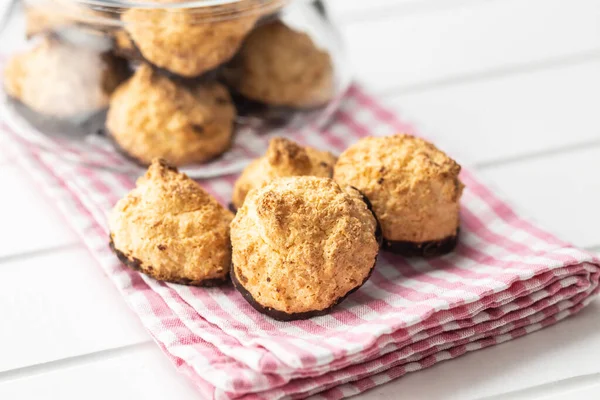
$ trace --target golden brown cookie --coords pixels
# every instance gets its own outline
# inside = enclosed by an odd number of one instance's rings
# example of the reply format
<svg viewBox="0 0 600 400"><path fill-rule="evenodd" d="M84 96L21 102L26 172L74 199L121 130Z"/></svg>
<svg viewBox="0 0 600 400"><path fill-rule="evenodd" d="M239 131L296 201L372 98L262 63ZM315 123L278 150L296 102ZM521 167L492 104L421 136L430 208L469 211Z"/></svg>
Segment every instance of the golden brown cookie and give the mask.
<svg viewBox="0 0 600 400"><path fill-rule="evenodd" d="M138 51L132 42L130 38L128 33L123 29L115 30L112 35L116 54L131 60L140 60L140 56Z"/></svg>
<svg viewBox="0 0 600 400"><path fill-rule="evenodd" d="M232 203L236 209L241 207L247 194L251 189L259 187L279 177L304 176L331 177L336 159L334 155L328 152L320 151L310 147L301 146L290 140L279 137L271 139L266 155L253 161L242 173L236 182L234 187Z"/></svg>
<svg viewBox="0 0 600 400"><path fill-rule="evenodd" d="M60 118L76 117L93 114L107 107L111 93L129 74L128 67L124 61L107 53L99 53L91 49L79 47L50 38L44 38L34 47L10 59L4 71L4 86L8 95L18 100L36 112L49 116Z"/></svg>
<svg viewBox="0 0 600 400"><path fill-rule="evenodd" d="M160 157L177 166L207 161L221 154L230 147L235 116L235 110L227 89L217 82L198 83L194 86L172 80L156 72L147 65L142 65L135 73L133 77L118 88L112 96L106 122L107 130L121 149L141 164L149 164L153 158Z"/></svg>
<svg viewBox="0 0 600 400"><path fill-rule="evenodd" d="M232 258L231 278L235 286L255 309L279 320L305 319L325 313L366 282L375 264L379 247L378 223L363 196L356 189L348 187L343 189L331 179L314 177L288 177L277 179L258 189L251 191L231 224Z"/></svg>
<svg viewBox="0 0 600 400"><path fill-rule="evenodd" d="M196 77L216 68L230 59L238 50L243 40L261 16L262 7L257 7L261 2L254 0L247 0L232 4L194 9L173 9L161 8L147 9L135 8L127 10L121 17L133 42L143 57L152 65L183 77ZM180 0L159 0L168 7Z"/></svg>
<svg viewBox="0 0 600 400"><path fill-rule="evenodd" d="M332 60L329 53L317 47L307 34L293 30L278 20L256 28L247 38L240 52L224 70L223 74L227 83L239 93L249 99L271 105L298 108L311 108L323 105L333 97L335 88Z"/></svg>
<svg viewBox="0 0 600 400"><path fill-rule="evenodd" d="M399 134L394 136L364 138L346 150L339 158L334 169L334 179L341 185L350 185L356 187L368 197L382 226L385 249L407 255L438 255L452 250L456 243L459 226L459 202L464 186L459 179L460 165L430 143L410 135Z"/></svg>
<svg viewBox="0 0 600 400"><path fill-rule="evenodd" d="M155 160L144 176L138 179L136 188L117 203L109 216L109 226L111 238L111 246L120 259L127 265L158 280L197 286L208 286L225 282L230 268L231 254L229 226L234 215L224 208L198 184L161 160Z"/></svg>

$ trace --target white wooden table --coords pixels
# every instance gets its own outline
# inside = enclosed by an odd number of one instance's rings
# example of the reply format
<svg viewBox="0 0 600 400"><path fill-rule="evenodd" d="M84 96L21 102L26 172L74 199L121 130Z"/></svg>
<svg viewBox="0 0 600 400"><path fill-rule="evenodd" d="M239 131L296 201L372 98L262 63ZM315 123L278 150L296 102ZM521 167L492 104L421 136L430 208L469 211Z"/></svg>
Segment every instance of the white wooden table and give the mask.
<svg viewBox="0 0 600 400"><path fill-rule="evenodd" d="M600 0L329 0L329 5L346 39L350 59L359 79L443 148L477 170L521 211L528 214L558 235L592 251L600 251ZM7 154L0 149L0 399L197 399L199 395L183 376L177 374L111 284L46 197L14 166ZM361 398L452 399L494 398L503 399L597 399L600 386L600 302L595 303L576 317L525 338L474 353L403 378L364 394Z"/></svg>

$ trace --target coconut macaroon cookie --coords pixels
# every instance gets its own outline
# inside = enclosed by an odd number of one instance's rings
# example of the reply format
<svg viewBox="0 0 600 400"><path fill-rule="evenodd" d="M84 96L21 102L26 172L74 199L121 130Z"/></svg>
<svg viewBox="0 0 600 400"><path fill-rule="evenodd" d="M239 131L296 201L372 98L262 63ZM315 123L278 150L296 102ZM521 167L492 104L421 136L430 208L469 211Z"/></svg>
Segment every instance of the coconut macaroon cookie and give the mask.
<svg viewBox="0 0 600 400"><path fill-rule="evenodd" d="M197 286L209 286L226 281L231 261L231 248L229 236L229 225L234 215L224 208L195 182L161 160L155 160L144 176L138 179L136 188L117 203L109 216L109 225L111 240L111 247L123 263L159 280Z"/></svg>
<svg viewBox="0 0 600 400"><path fill-rule="evenodd" d="M243 40L262 14L251 10L244 13L240 13L241 4L226 5L197 9L173 8L132 8L123 13L121 18L130 37L144 59L153 65L177 75L190 78L199 76L213 69L227 61L237 52ZM157 2L169 7L182 2L181 0L158 0ZM240 3L256 3L256 0L248 0Z"/></svg>
<svg viewBox="0 0 600 400"><path fill-rule="evenodd" d="M323 314L365 283L374 267L378 252L380 235L378 223L361 193L350 187L343 189L331 179L314 177L288 177L277 179L260 188L252 190L231 224L231 238L233 251L231 277L235 286L252 306L259 311L279 320L303 319Z"/></svg>
<svg viewBox="0 0 600 400"><path fill-rule="evenodd" d="M452 250L456 244L459 226L459 201L464 187L459 179L460 165L427 141L408 135L399 134L394 136L362 139L342 153L334 167L334 179L341 185L352 185L364 193L369 199L382 226L384 239L384 249L406 255L419 255L430 256L442 254Z"/></svg>
<svg viewBox="0 0 600 400"><path fill-rule="evenodd" d="M221 154L230 147L233 131L233 125L236 113L227 89L217 82L205 82L190 86L170 79L156 72L150 66L142 65L135 73L133 77L117 89L111 98L106 124L107 130L121 149L141 164L149 164L153 158L159 157L177 166L204 162Z"/></svg>
<svg viewBox="0 0 600 400"><path fill-rule="evenodd" d="M271 139L266 155L253 161L243 172L236 182L234 187L232 203L236 209L241 207L247 194L251 189L256 188L279 177L302 176L332 177L333 169L336 159L334 155L328 152L317 150L313 148L301 146L290 140L279 137Z"/></svg>
<svg viewBox="0 0 600 400"><path fill-rule="evenodd" d="M248 99L270 105L297 108L311 108L320 106L328 102L334 95L335 86L332 60L328 52L318 48L306 33L295 31L278 20L259 27L250 34L238 54L224 69L223 75L228 85L232 86L236 91Z"/></svg>
<svg viewBox="0 0 600 400"><path fill-rule="evenodd" d="M126 62L107 53L101 53L89 48L79 47L47 37L45 37L34 47L11 58L4 69L4 86L7 94L38 113L60 119L67 119L73 117L86 117L108 107L110 95L121 82L126 79L129 73Z"/></svg>

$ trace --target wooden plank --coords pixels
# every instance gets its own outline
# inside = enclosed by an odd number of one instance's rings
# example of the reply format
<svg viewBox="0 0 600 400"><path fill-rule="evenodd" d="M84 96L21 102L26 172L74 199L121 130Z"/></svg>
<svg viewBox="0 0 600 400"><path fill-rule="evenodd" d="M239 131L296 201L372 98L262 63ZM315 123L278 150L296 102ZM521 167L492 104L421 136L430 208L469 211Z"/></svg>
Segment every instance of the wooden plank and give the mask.
<svg viewBox="0 0 600 400"><path fill-rule="evenodd" d="M82 248L57 252L47 255L0 263L1 278L0 283L0 308L2 312L0 335L0 372L74 356L150 341L150 337L141 325L136 315L131 312L112 283L86 250Z"/></svg>
<svg viewBox="0 0 600 400"><path fill-rule="evenodd" d="M492 162L600 140L600 126L598 122L598 105L600 101L600 60L582 64L566 66L530 73L517 74L484 81L477 81L455 86L446 86L422 92L395 96L389 99L389 104L404 118L412 122L418 129L442 148L467 162L478 164Z"/></svg>
<svg viewBox="0 0 600 400"><path fill-rule="evenodd" d="M16 167L5 164L0 167L0 184L2 196L2 207L0 207L0 253L0 259L29 252L58 247L78 243L76 235L67 225L66 221L62 218L51 201L39 190L25 173Z"/></svg>
<svg viewBox="0 0 600 400"><path fill-rule="evenodd" d="M596 176L600 168L600 145L589 149L522 161L486 169L481 172L482 177L525 215L530 216L560 237L582 247L594 247L600 245L600 238L597 225L600 220L600 209L597 204L600 197L600 179Z"/></svg>
<svg viewBox="0 0 600 400"><path fill-rule="evenodd" d="M381 400L391 398L401 392L405 399L430 399L457 400L486 398L578 376L600 372L597 360L600 355L600 320L597 316L600 311L600 301L595 301L578 315L553 326L518 339L493 347L473 352L461 357L406 376L391 383L374 389L364 395L360 400ZM514 398L507 395L506 399Z"/></svg>
<svg viewBox="0 0 600 400"><path fill-rule="evenodd" d="M371 19L343 24L341 28L348 51L349 63L354 69L358 78L379 93L401 93L404 89L447 79L467 76L493 70L499 70L554 60L590 52L600 52L600 2L593 0L531 0L526 2L519 0L483 1L470 2L468 7L452 7L428 8L425 12L403 13L388 12L378 19Z"/></svg>
<svg viewBox="0 0 600 400"><path fill-rule="evenodd" d="M155 345L151 344L128 352L107 355L107 357L92 357L73 364L59 365L56 369L36 370L33 375L23 374L0 375L0 398L16 400L23 399L54 399L58 400L77 399L95 400L118 399L134 399L157 400L171 399L184 400L199 399L199 394L185 378L177 373Z"/></svg>

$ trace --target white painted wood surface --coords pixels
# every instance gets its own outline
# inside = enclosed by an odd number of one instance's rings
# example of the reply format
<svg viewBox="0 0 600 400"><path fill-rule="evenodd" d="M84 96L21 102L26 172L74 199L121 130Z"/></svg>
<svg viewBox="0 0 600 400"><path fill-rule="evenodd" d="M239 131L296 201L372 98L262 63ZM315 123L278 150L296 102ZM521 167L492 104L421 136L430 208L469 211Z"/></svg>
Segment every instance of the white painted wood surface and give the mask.
<svg viewBox="0 0 600 400"><path fill-rule="evenodd" d="M114 348L147 342L148 336L135 314L125 306L113 284L97 265L91 261L87 249L78 247L58 250L33 257L22 257L1 263L3 278L0 282L2 305L3 326L11 329L0 329L0 372L95 352L110 348ZM15 346L20 343L27 343L27 346Z"/></svg>
<svg viewBox="0 0 600 400"><path fill-rule="evenodd" d="M439 145L468 162L482 167L491 163L499 163L555 150L562 152L573 147L600 146L600 127L592 122L597 118L600 101L600 59L588 62L548 67L500 76L434 87L425 90L392 96L385 99Z"/></svg>
<svg viewBox="0 0 600 400"><path fill-rule="evenodd" d="M600 1L587 0L329 0L332 15L338 20L359 80L381 96L406 119L464 163L473 166L516 207L558 235L590 250L599 251L600 193L600 97ZM187 380L176 373L52 205L12 163L0 146L0 308L3 317L0 327L0 399L130 399L199 398ZM403 378L360 396L364 399L404 398L417 399L531 399L596 398L600 385L600 301L578 316L525 338L474 353Z"/></svg>

